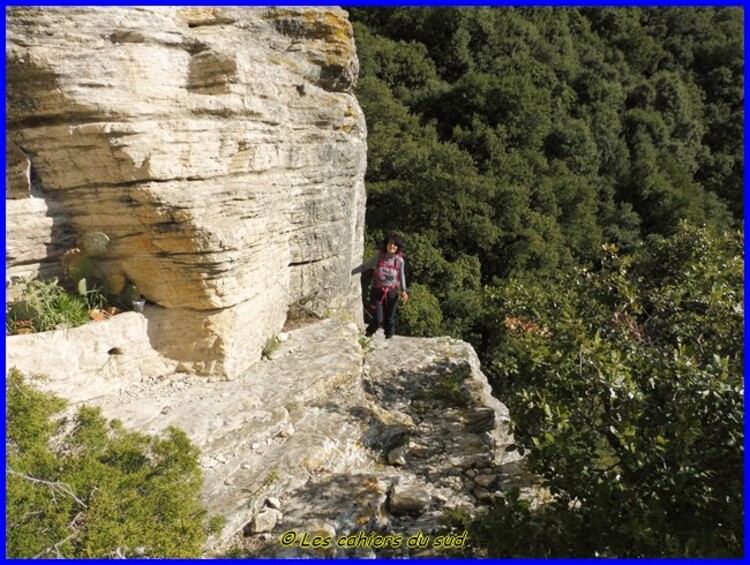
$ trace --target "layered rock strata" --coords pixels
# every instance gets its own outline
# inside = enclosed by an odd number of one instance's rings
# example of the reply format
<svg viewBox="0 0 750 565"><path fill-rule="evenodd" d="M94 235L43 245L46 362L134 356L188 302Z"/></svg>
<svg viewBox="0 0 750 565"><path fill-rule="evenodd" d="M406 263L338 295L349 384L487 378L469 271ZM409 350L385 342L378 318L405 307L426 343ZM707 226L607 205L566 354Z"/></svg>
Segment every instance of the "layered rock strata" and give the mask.
<svg viewBox="0 0 750 565"><path fill-rule="evenodd" d="M181 370L219 378L235 378L259 357L264 342L281 328L289 305L303 299L317 307L359 316L359 285L348 273L362 258L366 125L352 90L359 69L350 23L341 9L195 8L106 8L9 8L6 14L7 135L7 271L9 276L61 276L60 256L87 232L105 232L112 243L96 263L100 273L133 282L148 301L151 346Z"/></svg>

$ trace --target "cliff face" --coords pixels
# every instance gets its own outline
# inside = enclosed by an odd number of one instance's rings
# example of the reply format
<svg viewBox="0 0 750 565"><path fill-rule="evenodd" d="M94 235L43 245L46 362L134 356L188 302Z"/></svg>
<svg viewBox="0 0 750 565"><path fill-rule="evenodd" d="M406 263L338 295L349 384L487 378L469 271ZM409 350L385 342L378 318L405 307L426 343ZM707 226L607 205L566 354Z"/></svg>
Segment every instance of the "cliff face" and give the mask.
<svg viewBox="0 0 750 565"><path fill-rule="evenodd" d="M359 68L347 14L340 9L188 8L12 8L6 12L7 128L7 274L60 276L61 254L86 232L103 231L112 241L96 266L106 277L133 282L148 301L145 313L152 347L182 370L233 379L259 358L263 343L283 326L288 306L304 298L319 306L359 316L359 284L349 273L362 257L367 126L352 90Z"/></svg>

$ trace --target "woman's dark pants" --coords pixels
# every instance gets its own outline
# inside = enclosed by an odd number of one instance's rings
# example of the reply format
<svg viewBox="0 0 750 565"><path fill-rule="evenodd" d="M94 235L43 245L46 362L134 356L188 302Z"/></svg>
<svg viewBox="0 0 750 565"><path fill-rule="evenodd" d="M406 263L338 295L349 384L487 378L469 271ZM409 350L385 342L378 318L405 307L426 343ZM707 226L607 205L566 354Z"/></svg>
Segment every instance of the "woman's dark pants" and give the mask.
<svg viewBox="0 0 750 565"><path fill-rule="evenodd" d="M395 331L395 319L398 302L398 289L393 289L389 290L378 288L373 288L371 292L371 306L372 318L366 330L366 335L373 335L379 327L383 327L386 336L394 335ZM384 293L387 295L383 298Z"/></svg>

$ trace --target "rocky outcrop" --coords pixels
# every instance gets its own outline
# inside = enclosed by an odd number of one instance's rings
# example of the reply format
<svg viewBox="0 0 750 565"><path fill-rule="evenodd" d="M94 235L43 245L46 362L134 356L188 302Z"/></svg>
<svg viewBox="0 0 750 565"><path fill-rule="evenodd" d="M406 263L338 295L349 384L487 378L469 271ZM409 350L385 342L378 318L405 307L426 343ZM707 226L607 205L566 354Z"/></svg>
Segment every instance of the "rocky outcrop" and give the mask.
<svg viewBox="0 0 750 565"><path fill-rule="evenodd" d="M108 396L136 387L146 378L168 378L175 373L176 363L161 356L151 346L152 332L149 320L143 314L127 312L96 323L90 323L74 328L6 337L6 368L14 367L27 375L41 374L57 394L73 402L84 402L99 396Z"/></svg>
<svg viewBox="0 0 750 565"><path fill-rule="evenodd" d="M497 491L525 479L513 453L506 453L508 412L491 394L474 352L469 344L448 338L381 338L364 343L355 324L328 319L291 331L269 361L258 363L242 377L229 382L209 382L195 375L139 379L125 376L106 393L100 385L79 379L75 400L101 406L106 417L120 419L127 426L151 433L161 433L169 426L181 427L201 450L205 481L202 496L209 512L226 517L225 530L210 541L206 553L221 555L235 547L257 556L405 556L423 552L426 548L409 548L404 541L419 532L436 540L442 514L449 509L473 515L490 505ZM303 537L317 534L334 539L382 536L402 539L402 545L374 547L361 541L348 547L327 547L321 554L304 545ZM38 386L70 397L72 382L41 380ZM293 531L299 537L284 546L281 542L283 533ZM477 413L482 414L482 427L475 427Z"/></svg>
<svg viewBox="0 0 750 565"><path fill-rule="evenodd" d="M7 275L60 276L60 256L87 232L105 232L112 242L97 262L101 273L134 283L151 306L147 311L151 347L184 371L221 378L235 378L260 358L263 343L281 328L289 305L304 297L318 308L360 316L358 283L348 273L362 259L366 122L352 91L359 70L350 23L341 9L195 8L9 8L6 13L7 147Z"/></svg>

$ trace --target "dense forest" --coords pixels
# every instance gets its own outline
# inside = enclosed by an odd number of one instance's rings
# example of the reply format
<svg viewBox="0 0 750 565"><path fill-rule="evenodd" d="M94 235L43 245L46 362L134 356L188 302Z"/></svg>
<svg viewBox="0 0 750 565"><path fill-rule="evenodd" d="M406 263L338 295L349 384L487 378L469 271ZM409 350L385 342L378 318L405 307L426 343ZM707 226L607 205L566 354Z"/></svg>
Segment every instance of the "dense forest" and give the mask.
<svg viewBox="0 0 750 565"><path fill-rule="evenodd" d="M510 406L517 448L553 495L555 501L536 511L510 491L483 520L466 521L472 532L474 556L741 556L743 549L743 198L743 11L738 8L351 8L361 70L356 92L368 125L367 256L391 230L404 237L411 299L399 313L399 333L424 336L449 334L473 343L498 396Z"/></svg>

